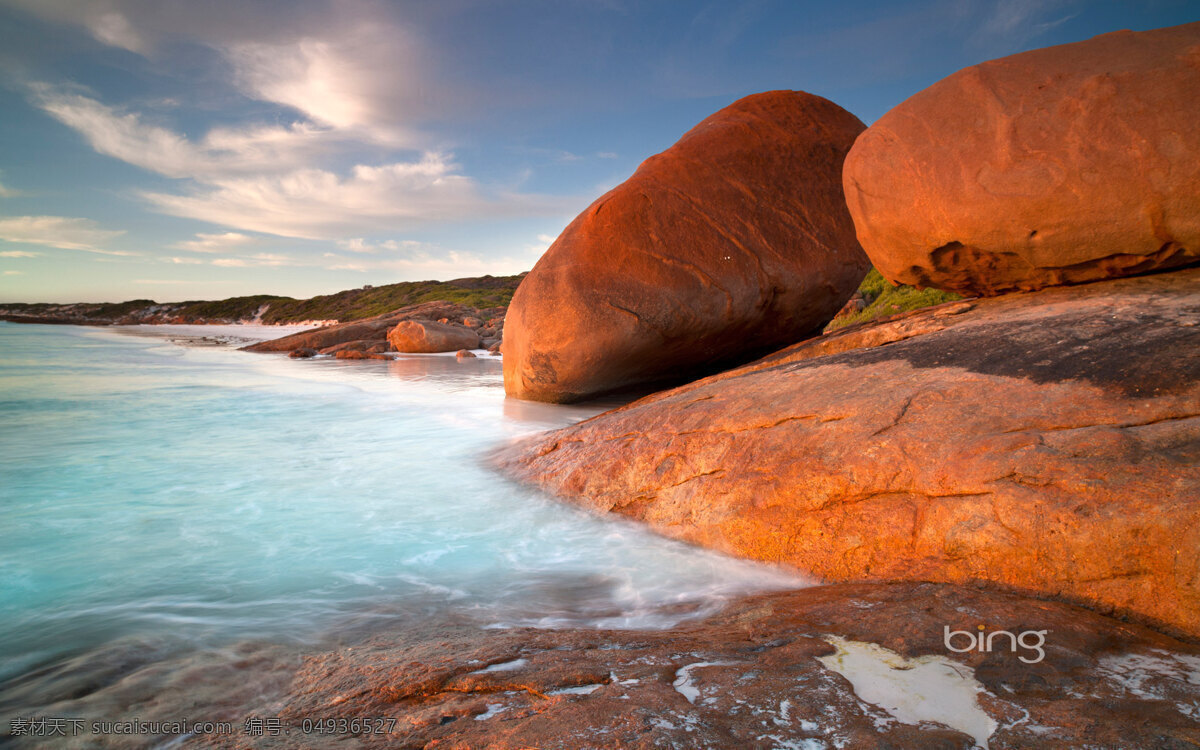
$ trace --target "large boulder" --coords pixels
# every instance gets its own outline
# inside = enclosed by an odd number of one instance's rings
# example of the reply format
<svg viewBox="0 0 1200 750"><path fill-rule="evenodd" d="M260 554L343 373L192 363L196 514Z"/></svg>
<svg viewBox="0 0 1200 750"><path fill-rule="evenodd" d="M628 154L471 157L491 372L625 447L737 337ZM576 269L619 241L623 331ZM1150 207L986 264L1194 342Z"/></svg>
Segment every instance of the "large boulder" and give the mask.
<svg viewBox="0 0 1200 750"><path fill-rule="evenodd" d="M879 119L860 137L845 162L845 192L861 244L883 275L891 281L979 295L1091 281L1200 262L1200 22L1146 32L1119 31L1081 42L1022 53L964 69L909 98Z"/></svg>
<svg viewBox="0 0 1200 750"><path fill-rule="evenodd" d="M507 318L503 344L505 387L510 396L565 403L637 383L675 378L745 360L821 329L853 292L869 267L856 240L841 188L841 161L863 127L859 119L827 100L803 92L777 91L746 97L702 121L668 150L646 160L630 179L597 200L566 228L516 290Z"/></svg>
<svg viewBox="0 0 1200 750"><path fill-rule="evenodd" d="M797 345L751 365L649 397L564 429L539 435L505 448L496 459L507 473L596 510L630 515L665 534L749 558L786 563L830 581L923 580L998 586L1112 612L1194 637L1200 636L1200 268L946 305Z"/></svg>
<svg viewBox="0 0 1200 750"><path fill-rule="evenodd" d="M479 336L471 329L458 325L421 320L407 320L399 323L388 332L387 340L396 351L410 353L436 353L478 348L480 344Z"/></svg>

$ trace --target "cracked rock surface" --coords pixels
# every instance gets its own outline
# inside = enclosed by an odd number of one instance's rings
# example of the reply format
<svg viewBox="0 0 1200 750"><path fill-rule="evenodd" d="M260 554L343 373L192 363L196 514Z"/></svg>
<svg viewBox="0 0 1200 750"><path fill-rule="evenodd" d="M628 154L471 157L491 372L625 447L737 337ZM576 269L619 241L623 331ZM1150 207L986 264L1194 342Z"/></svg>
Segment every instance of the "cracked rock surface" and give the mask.
<svg viewBox="0 0 1200 750"><path fill-rule="evenodd" d="M747 366L653 395L573 426L524 439L494 456L504 472L594 510L625 514L667 535L749 558L784 563L828 581L920 580L992 586L1077 604L1192 637L1200 635L1200 268L950 304L797 344Z"/></svg>

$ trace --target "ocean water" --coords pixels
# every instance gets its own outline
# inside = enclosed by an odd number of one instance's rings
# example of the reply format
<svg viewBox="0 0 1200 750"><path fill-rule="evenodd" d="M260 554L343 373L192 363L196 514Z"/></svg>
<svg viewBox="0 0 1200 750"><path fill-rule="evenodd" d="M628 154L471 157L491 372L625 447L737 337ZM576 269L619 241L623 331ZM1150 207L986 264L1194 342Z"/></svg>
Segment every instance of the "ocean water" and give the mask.
<svg viewBox="0 0 1200 750"><path fill-rule="evenodd" d="M390 362L302 360L237 352L228 337L268 337L285 333L277 329L156 327L118 330L0 323L0 704L6 683L129 640L169 644L165 656L216 648L247 639L286 644L315 643L344 624L432 606L473 618L482 627L533 626L664 627L713 611L732 595L804 584L786 572L730 559L657 537L626 522L597 518L513 484L488 469L484 456L504 441L587 417L600 410L527 404L504 399L499 359L417 355Z"/></svg>

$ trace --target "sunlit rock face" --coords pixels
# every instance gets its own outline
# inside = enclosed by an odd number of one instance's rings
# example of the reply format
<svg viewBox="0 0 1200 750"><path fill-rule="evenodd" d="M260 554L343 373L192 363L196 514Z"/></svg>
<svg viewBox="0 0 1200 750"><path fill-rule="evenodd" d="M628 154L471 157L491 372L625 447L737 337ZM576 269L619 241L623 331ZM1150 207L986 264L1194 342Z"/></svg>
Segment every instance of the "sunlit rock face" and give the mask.
<svg viewBox="0 0 1200 750"><path fill-rule="evenodd" d="M797 344L753 364L646 398L579 424L528 439L502 450L496 461L511 475L593 509L633 516L665 534L754 559L782 562L832 581L905 579L996 585L1081 604L1196 636L1200 625L1200 268L951 304Z"/></svg>
<svg viewBox="0 0 1200 750"><path fill-rule="evenodd" d="M841 186L842 161L863 126L857 118L825 99L802 92L776 91L746 97L705 119L668 150L646 160L631 178L599 199L571 223L522 282L510 306L504 338L505 387L510 396L563 403L638 383L674 379L748 359L821 329L851 295L867 271L867 261L856 240Z"/></svg>
<svg viewBox="0 0 1200 750"><path fill-rule="evenodd" d="M912 96L879 119L859 138L845 162L845 191L861 244L883 276L895 282L984 295L1118 277L1200 262L1200 71L1200 23L1137 33L1122 30L1081 42L1022 53L967 68Z"/></svg>

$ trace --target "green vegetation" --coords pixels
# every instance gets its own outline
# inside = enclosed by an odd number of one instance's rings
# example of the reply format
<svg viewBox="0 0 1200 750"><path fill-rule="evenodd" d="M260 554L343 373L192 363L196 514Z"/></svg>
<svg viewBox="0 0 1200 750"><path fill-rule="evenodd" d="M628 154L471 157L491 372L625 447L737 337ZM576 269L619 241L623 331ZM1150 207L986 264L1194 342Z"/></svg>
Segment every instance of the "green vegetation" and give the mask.
<svg viewBox="0 0 1200 750"><path fill-rule="evenodd" d="M337 319L343 322L384 314L405 306L431 301L449 301L480 308L507 306L524 274L514 276L461 279L445 282L434 281L406 282L370 288L347 290L331 295L319 296L306 300L284 300L273 302L264 317L264 323L279 323L300 321Z"/></svg>
<svg viewBox="0 0 1200 750"><path fill-rule="evenodd" d="M191 301L176 303L159 303L145 299L116 303L85 303L66 305L41 303L31 304L0 304L0 311L10 314L104 323L151 321L228 322L253 319L264 304L269 304L261 322L272 324L317 320L351 321L387 313L406 306L431 301L448 301L483 309L508 305L524 274L514 276L466 278L444 281L404 282L382 286L353 289L303 300L271 295L255 295L215 301Z"/></svg>
<svg viewBox="0 0 1200 750"><path fill-rule="evenodd" d="M181 303L174 313L189 319L223 319L232 320L253 319L263 304L273 304L280 300L295 301L290 298L271 295L256 295L244 297L238 297L217 301L194 301Z"/></svg>
<svg viewBox="0 0 1200 750"><path fill-rule="evenodd" d="M876 269L872 268L859 286L858 292L867 305L861 312L836 317L825 330L835 330L851 325L963 298L958 294L935 289L919 289L905 285L894 286L883 277Z"/></svg>

